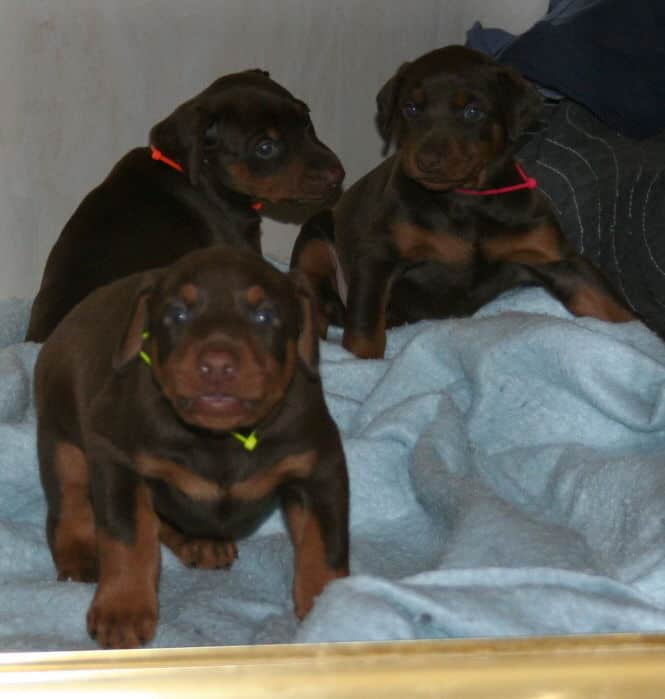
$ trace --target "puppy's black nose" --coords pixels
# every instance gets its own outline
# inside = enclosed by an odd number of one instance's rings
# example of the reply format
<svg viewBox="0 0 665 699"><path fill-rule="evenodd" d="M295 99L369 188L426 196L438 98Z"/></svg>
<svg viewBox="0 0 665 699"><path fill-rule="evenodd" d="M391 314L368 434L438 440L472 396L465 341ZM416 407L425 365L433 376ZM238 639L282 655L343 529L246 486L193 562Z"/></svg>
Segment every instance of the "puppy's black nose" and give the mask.
<svg viewBox="0 0 665 699"><path fill-rule="evenodd" d="M209 348L200 353L198 360L198 369L201 376L206 379L212 379L217 380L225 378L229 378L235 374L236 370L236 361L234 357L229 351Z"/></svg>

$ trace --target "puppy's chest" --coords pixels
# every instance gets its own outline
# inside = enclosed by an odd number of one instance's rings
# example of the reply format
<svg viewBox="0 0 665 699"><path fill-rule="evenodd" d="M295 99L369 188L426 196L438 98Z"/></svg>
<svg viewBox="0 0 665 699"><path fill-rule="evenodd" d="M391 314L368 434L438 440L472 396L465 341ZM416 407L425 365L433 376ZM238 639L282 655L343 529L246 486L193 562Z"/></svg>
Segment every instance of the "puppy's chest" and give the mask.
<svg viewBox="0 0 665 699"><path fill-rule="evenodd" d="M307 478L313 471L316 455L313 451L285 454L257 454L227 449L215 454L198 454L192 452L174 458L146 452L137 453L134 461L136 470L153 485L153 490L163 500L170 500L173 506L182 503L189 507L198 505L223 511L229 508L240 507L244 504L256 503L270 498L280 486L291 480Z"/></svg>
<svg viewBox="0 0 665 699"><path fill-rule="evenodd" d="M511 226L507 226L501 222L489 220L481 221L470 219L467 223L459 224L443 220L430 225L408 220L398 221L391 226L392 240L398 255L405 260L416 262L425 260L437 262L455 268L468 268L481 260L492 261L513 258L519 250L530 254L529 259L541 256L549 257L543 251L553 250L555 255L559 249L559 236L555 227L528 223Z"/></svg>
<svg viewBox="0 0 665 699"><path fill-rule="evenodd" d="M441 225L429 227L412 221L402 220L394 223L391 228L392 241L398 254L402 259L413 261L430 260L453 266L467 266L473 264L476 256L477 247L473 236L463 231L459 231L448 225Z"/></svg>

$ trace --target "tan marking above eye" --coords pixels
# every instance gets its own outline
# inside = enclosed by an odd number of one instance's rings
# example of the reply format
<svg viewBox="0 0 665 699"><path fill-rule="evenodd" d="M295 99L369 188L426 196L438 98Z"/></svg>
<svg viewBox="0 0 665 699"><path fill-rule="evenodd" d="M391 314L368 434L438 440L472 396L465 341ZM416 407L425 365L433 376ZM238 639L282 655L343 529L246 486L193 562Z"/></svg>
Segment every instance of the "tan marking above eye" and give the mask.
<svg viewBox="0 0 665 699"><path fill-rule="evenodd" d="M452 95L451 102L452 106L456 109L463 109L469 103L473 100L472 95L468 92L464 90L458 90Z"/></svg>
<svg viewBox="0 0 665 699"><path fill-rule="evenodd" d="M248 303L252 306L258 306L260 302L264 300L267 295L265 291L260 285L255 285L248 288L246 292L246 296Z"/></svg>
<svg viewBox="0 0 665 699"><path fill-rule="evenodd" d="M199 290L195 284L189 283L185 283L180 289L179 295L187 304L192 305L198 300L199 294Z"/></svg>
<svg viewBox="0 0 665 699"><path fill-rule="evenodd" d="M273 128L268 128L266 131L266 135L271 139L275 141L279 140L281 138L281 134L277 129Z"/></svg>
<svg viewBox="0 0 665 699"><path fill-rule="evenodd" d="M420 104L424 103L426 95L424 88L420 87L416 87L411 93L411 98L416 104Z"/></svg>

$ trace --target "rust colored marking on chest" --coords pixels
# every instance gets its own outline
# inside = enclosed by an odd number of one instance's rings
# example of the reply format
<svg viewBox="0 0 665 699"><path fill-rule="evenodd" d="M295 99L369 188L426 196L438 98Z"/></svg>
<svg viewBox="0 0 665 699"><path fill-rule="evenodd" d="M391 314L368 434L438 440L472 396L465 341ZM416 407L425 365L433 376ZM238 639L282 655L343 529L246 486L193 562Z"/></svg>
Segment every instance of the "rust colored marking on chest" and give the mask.
<svg viewBox="0 0 665 699"><path fill-rule="evenodd" d="M314 450L286 457L268 468L263 469L243 480L236 481L225 487L192 472L182 465L170 460L141 453L136 458L135 462L138 472L145 477L162 480L192 499L201 502L213 502L225 499L245 501L257 501L269 496L279 485L290 479L305 478L310 475L317 460L317 454Z"/></svg>
<svg viewBox="0 0 665 699"><path fill-rule="evenodd" d="M555 227L550 225L541 225L523 233L508 233L492 239L484 241L480 244L481 251L488 260L504 260L524 264L541 264L562 259L562 244L563 240L561 232Z"/></svg>
<svg viewBox="0 0 665 699"><path fill-rule="evenodd" d="M161 480L172 486L193 500L208 502L214 502L227 496L227 490L210 480L202 477L194 473L184 466L171 460L150 455L142 452L138 454L135 460L135 465L138 472L145 477Z"/></svg>
<svg viewBox="0 0 665 699"><path fill-rule="evenodd" d="M434 232L409 222L401 222L393 226L392 233L394 244L402 257L411 260L431 260L454 265L467 264L472 261L474 253L473 245L469 242L450 233L440 232Z"/></svg>
<svg viewBox="0 0 665 699"><path fill-rule="evenodd" d="M247 501L253 501L262 499L270 494L285 481L293 479L300 479L307 478L312 472L317 460L317 453L313 449L301 454L293 455L286 457L267 469L263 470L244 480L233 483L229 489L229 494L232 499Z"/></svg>

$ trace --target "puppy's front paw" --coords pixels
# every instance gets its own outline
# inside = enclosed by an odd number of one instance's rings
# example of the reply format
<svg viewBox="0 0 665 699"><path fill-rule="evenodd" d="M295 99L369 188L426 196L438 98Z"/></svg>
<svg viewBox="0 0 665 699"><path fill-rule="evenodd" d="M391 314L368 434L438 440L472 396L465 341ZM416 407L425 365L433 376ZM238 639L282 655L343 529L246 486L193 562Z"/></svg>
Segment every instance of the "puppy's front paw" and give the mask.
<svg viewBox="0 0 665 699"><path fill-rule="evenodd" d="M357 357L361 359L379 359L383 358L385 352L386 340L385 334L377 333L375 338L369 338L359 334L347 330L344 334L342 343L344 348L350 351Z"/></svg>
<svg viewBox="0 0 665 699"><path fill-rule="evenodd" d="M136 648L148 642L154 637L158 616L158 608L156 595L119 594L115 595L103 593L98 589L87 615L87 624L88 632L103 648L116 649Z"/></svg>
<svg viewBox="0 0 665 699"><path fill-rule="evenodd" d="M210 569L229 568L237 557L237 548L235 542L228 540L190 539L183 539L181 543L171 548L184 565L194 568Z"/></svg>

